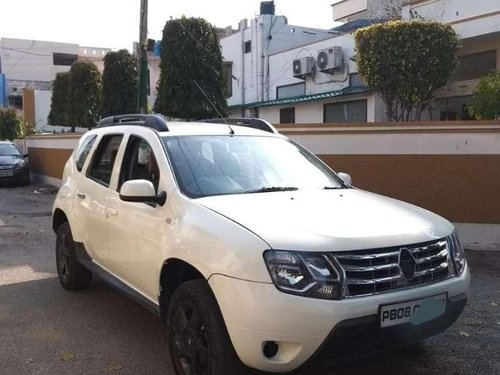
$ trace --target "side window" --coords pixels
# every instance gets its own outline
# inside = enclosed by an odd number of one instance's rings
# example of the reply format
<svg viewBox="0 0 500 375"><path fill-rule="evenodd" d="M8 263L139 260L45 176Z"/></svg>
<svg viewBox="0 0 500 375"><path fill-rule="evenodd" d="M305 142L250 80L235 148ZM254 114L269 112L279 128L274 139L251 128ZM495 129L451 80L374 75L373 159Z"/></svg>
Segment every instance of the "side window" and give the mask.
<svg viewBox="0 0 500 375"><path fill-rule="evenodd" d="M76 155L76 166L78 171L81 172L81 171L89 153L97 137L97 135L91 135L84 140Z"/></svg>
<svg viewBox="0 0 500 375"><path fill-rule="evenodd" d="M87 176L95 181L109 187L114 164L123 136L124 135L109 135L102 138L99 144Z"/></svg>
<svg viewBox="0 0 500 375"><path fill-rule="evenodd" d="M141 179L151 180L157 192L160 178L160 172L155 155L149 143L142 138L132 135L129 139L121 169L118 189L120 189L123 183L130 180Z"/></svg>

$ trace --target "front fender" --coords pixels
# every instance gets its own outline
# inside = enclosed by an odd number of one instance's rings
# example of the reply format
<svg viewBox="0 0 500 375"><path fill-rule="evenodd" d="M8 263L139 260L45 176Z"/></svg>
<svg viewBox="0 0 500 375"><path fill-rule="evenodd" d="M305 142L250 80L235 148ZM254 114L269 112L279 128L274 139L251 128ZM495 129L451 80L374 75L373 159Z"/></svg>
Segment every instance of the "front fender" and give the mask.
<svg viewBox="0 0 500 375"><path fill-rule="evenodd" d="M263 252L270 248L266 242L252 232L231 220L197 203L182 196L180 192L174 191L167 204L167 211L172 215L167 220L169 224L162 241L163 257L164 261L175 258L185 261L200 271L206 279L215 274L220 274L245 280L261 282L272 282L264 262ZM160 275L163 262L160 262L158 273Z"/></svg>

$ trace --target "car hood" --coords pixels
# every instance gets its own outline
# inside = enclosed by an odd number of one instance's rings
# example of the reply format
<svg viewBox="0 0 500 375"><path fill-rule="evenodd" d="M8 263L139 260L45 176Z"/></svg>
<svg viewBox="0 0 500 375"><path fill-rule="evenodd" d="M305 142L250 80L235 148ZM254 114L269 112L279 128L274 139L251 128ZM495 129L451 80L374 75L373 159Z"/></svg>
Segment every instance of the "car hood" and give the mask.
<svg viewBox="0 0 500 375"><path fill-rule="evenodd" d="M18 156L0 156L0 165L10 165L15 163L20 157Z"/></svg>
<svg viewBox="0 0 500 375"><path fill-rule="evenodd" d="M452 224L439 216L421 208L393 199L356 189L342 189L338 190L301 190L293 192L279 192L217 196L200 198L198 203L236 222L262 238L272 249L320 251L338 251L377 248L413 244L442 238L450 234L453 230Z"/></svg>

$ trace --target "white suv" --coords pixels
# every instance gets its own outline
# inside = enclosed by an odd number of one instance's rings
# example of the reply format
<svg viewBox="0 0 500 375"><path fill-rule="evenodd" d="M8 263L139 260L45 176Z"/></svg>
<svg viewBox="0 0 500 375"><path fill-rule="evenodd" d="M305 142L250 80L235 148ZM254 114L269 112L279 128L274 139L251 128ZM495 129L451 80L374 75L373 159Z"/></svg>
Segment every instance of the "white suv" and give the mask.
<svg viewBox="0 0 500 375"><path fill-rule="evenodd" d="M156 115L127 115L105 118L98 127L84 135L65 167L63 181L54 205L53 228L57 235L57 268L62 287L78 290L89 285L94 273L159 314L167 326L170 352L177 374L238 374L248 367L271 372L287 372L297 369L321 352L331 356L347 348L377 347L416 341L443 331L457 319L465 306L470 277L463 250L450 222L424 209L352 187L348 175L335 173L313 154L280 134L263 120L232 120L226 123L171 123Z"/></svg>

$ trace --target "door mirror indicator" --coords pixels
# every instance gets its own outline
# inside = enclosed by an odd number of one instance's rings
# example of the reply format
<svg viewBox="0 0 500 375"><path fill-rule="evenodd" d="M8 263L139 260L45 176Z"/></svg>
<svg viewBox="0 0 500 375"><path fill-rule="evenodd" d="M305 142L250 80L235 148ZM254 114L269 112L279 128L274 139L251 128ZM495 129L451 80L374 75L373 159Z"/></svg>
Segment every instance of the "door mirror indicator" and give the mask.
<svg viewBox="0 0 500 375"><path fill-rule="evenodd" d="M349 185L352 185L352 181L351 177L348 173L340 172L339 174L338 172L338 177L340 177L343 181Z"/></svg>

